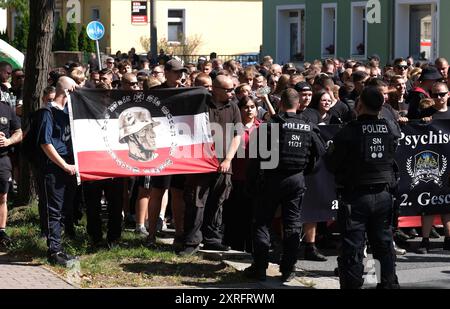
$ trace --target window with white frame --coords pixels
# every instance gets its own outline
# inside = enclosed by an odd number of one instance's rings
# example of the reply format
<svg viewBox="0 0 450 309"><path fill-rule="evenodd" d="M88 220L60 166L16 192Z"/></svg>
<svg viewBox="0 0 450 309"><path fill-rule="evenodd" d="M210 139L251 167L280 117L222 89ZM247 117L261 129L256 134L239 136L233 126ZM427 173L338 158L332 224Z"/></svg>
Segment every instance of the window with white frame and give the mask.
<svg viewBox="0 0 450 309"><path fill-rule="evenodd" d="M169 9L168 12L168 41L171 42L180 42L184 39L185 33L185 10L179 9Z"/></svg>
<svg viewBox="0 0 450 309"><path fill-rule="evenodd" d="M337 25L337 3L332 3L330 4L323 4L322 7L322 55L330 56L334 56L336 53L336 39L337 31L336 33Z"/></svg>
<svg viewBox="0 0 450 309"><path fill-rule="evenodd" d="M365 57L367 49L367 34L366 11L366 2L361 2L359 3L352 3L351 20L352 27L351 30L351 54L354 56L358 56Z"/></svg>

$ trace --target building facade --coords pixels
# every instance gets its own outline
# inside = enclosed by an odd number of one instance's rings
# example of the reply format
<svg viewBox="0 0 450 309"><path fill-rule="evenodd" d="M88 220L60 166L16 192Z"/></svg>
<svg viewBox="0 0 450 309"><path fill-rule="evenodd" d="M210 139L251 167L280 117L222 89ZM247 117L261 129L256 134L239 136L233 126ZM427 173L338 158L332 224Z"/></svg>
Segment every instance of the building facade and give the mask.
<svg viewBox="0 0 450 309"><path fill-rule="evenodd" d="M415 59L432 60L440 56L450 58L450 37L446 34L450 28L450 20L446 15L450 10L450 1L440 0L372 0L368 1L334 0L264 0L263 7L263 54L272 55L278 63L309 61L331 57L351 58L364 60L372 54L378 54L384 62L400 57L414 56Z"/></svg>
<svg viewBox="0 0 450 309"><path fill-rule="evenodd" d="M223 55L229 55L259 52L262 44L262 0L203 1L185 0L155 0L156 6L156 19L158 38L164 38L175 44L180 41L182 37L191 38L195 37L200 38L201 44L197 50L197 54L208 54L213 51ZM55 21L61 16L65 22L75 11L75 7L79 8L79 23L86 25L93 20L98 20L104 24L106 33L103 39L99 42L102 52L111 53L118 51L127 52L132 46L140 53L147 52L150 34L150 1L114 0L56 0ZM11 14L10 23L14 22L13 14ZM13 30L13 26L8 28Z"/></svg>

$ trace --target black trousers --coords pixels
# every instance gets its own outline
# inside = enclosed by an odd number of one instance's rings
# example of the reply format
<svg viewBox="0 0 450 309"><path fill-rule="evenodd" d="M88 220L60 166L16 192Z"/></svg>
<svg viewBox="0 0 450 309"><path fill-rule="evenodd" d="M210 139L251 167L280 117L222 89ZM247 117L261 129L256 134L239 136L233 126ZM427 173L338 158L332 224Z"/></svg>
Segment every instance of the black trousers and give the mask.
<svg viewBox="0 0 450 309"><path fill-rule="evenodd" d="M224 239L224 243L231 246L232 249L240 251L253 252L252 239L253 211L255 196L249 194L247 188L246 182L238 181L233 181L233 188L229 198L225 203L223 212L225 229Z"/></svg>
<svg viewBox="0 0 450 309"><path fill-rule="evenodd" d="M113 241L117 240L121 237L122 223L122 216L123 194L124 179L120 178L115 178L113 179L109 179L97 181L92 181L83 183L83 189L87 208L86 212L87 216L87 232L93 241L99 241L103 238L102 231L101 208L101 201L103 190L107 201L108 222L107 227L107 241Z"/></svg>
<svg viewBox="0 0 450 309"><path fill-rule="evenodd" d="M392 222L392 213L393 199L391 194L387 190L381 189L374 190L369 189L365 190L357 190L343 195L338 212L338 222L342 240L341 250L338 260L341 289L358 289L362 287L364 282L363 277L364 268L363 263L363 253L367 234L370 245L373 251L374 259L378 261L381 268L381 281L378 286L380 288L394 288L398 287L398 281L395 269L395 262L396 258L393 246L393 239L391 226Z"/></svg>
<svg viewBox="0 0 450 309"><path fill-rule="evenodd" d="M48 225L47 210L47 206L45 203L46 198L45 195L45 187L44 174L41 168L35 166L31 166L33 178L34 182L35 180L36 189L38 197L38 206L40 227L41 235L48 236Z"/></svg>
<svg viewBox="0 0 450 309"><path fill-rule="evenodd" d="M64 225L64 220L69 221L71 220L72 211L74 197L76 190L76 177L69 175L59 167L51 162L45 169L43 176L43 189L41 211L43 211L44 204L47 213L43 215L45 216L47 221L47 227L45 232L47 232L47 243L49 250L49 254L55 253L62 250L61 239L61 232Z"/></svg>
<svg viewBox="0 0 450 309"><path fill-rule="evenodd" d="M184 238L186 246L197 246L203 241L204 244L221 244L223 239L224 231L224 226L222 218L223 205L230 193L232 185L231 182L231 175L227 174L213 173L207 174L186 175L186 179L184 195L185 205Z"/></svg>
<svg viewBox="0 0 450 309"><path fill-rule="evenodd" d="M269 229L277 209L280 204L282 209L283 235L283 252L280 267L282 273L293 271L297 260L297 256L300 243L300 237L302 225L300 221L302 197L305 191L305 185L303 173L297 173L281 172L279 173L271 173L264 177L264 181L262 195L262 202L259 208L255 209L254 242L254 252L253 250L254 265L257 269L264 270L268 267L269 260L270 238Z"/></svg>

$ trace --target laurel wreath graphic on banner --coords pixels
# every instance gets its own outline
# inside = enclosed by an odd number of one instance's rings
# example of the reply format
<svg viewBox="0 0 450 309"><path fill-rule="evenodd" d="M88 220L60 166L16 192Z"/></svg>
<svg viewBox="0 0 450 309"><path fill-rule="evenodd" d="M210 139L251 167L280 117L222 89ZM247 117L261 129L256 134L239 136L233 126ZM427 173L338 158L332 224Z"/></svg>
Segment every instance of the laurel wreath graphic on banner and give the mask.
<svg viewBox="0 0 450 309"><path fill-rule="evenodd" d="M411 189L412 189L417 186L422 179L418 177L415 173L412 167L412 158L414 157L411 157L407 159L406 166L407 171L410 176L413 180L413 182L411 185ZM447 158L443 155L441 156L442 160L442 166L437 176L442 177L447 169L448 163ZM442 187L442 181L438 180L436 176L432 177L434 181L434 183Z"/></svg>
<svg viewBox="0 0 450 309"><path fill-rule="evenodd" d="M442 155L442 160L443 164L442 168L440 172L440 176L443 176L444 175L447 168L447 159L446 157Z"/></svg>
<svg viewBox="0 0 450 309"><path fill-rule="evenodd" d="M412 158L411 156L408 160L407 158L407 165L406 163L407 169L407 171L410 176L413 177L415 176L414 171L413 171L411 166L412 162Z"/></svg>

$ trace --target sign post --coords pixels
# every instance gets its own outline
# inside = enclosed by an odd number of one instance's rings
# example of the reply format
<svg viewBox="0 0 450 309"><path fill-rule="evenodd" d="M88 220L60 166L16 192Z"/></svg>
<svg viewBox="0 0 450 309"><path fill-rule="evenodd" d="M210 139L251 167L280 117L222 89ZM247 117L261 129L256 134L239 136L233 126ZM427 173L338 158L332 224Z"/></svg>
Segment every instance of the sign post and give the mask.
<svg viewBox="0 0 450 309"><path fill-rule="evenodd" d="M102 70L102 65L99 46L99 42L98 41L103 37L105 33L105 29L102 23L98 21L92 21L87 25L87 29L86 29L88 37L92 40L96 40L97 59L98 57L99 70Z"/></svg>

